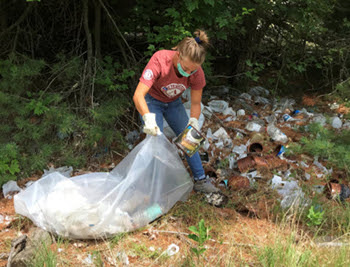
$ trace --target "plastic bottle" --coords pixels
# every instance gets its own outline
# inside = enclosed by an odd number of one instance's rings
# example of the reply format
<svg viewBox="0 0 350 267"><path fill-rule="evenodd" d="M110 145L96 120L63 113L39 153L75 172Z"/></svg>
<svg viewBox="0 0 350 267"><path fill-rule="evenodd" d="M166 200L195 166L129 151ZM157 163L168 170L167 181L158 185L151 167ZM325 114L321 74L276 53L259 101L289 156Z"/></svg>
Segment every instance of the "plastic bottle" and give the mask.
<svg viewBox="0 0 350 267"><path fill-rule="evenodd" d="M288 142L288 138L280 129L275 126L271 124L272 125L268 125L267 130L268 135L270 136L273 141L281 142L284 143Z"/></svg>
<svg viewBox="0 0 350 267"><path fill-rule="evenodd" d="M163 213L163 208L157 203L156 203L151 206L150 206L145 209L140 211L133 215L133 222L135 226L136 229L144 226L161 216Z"/></svg>

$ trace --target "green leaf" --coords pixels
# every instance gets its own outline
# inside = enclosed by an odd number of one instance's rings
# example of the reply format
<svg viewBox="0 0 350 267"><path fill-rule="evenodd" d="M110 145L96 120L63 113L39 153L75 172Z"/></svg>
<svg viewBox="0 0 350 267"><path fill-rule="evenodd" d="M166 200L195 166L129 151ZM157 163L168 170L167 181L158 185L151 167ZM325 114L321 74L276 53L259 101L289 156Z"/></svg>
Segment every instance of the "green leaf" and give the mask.
<svg viewBox="0 0 350 267"><path fill-rule="evenodd" d="M215 0L204 0L204 3L208 4L212 6L214 6L215 2Z"/></svg>
<svg viewBox="0 0 350 267"><path fill-rule="evenodd" d="M199 232L195 226L190 226L188 229L193 232L197 234L199 234Z"/></svg>
<svg viewBox="0 0 350 267"><path fill-rule="evenodd" d="M199 242L199 237L198 236L193 234L189 234L188 237L193 240L197 242Z"/></svg>

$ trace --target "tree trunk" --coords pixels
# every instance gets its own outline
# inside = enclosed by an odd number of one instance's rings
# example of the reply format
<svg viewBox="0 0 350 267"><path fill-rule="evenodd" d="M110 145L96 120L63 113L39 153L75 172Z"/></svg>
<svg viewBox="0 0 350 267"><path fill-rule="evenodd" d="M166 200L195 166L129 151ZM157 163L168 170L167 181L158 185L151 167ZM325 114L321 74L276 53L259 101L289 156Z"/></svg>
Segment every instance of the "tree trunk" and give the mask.
<svg viewBox="0 0 350 267"><path fill-rule="evenodd" d="M95 57L99 59L101 59L101 6L99 1L97 0L94 1L95 5L95 19L94 32L95 50Z"/></svg>
<svg viewBox="0 0 350 267"><path fill-rule="evenodd" d="M80 105L85 107L85 102L87 99L90 90L89 90L91 86L92 66L93 50L91 33L89 27L89 22L88 15L89 11L88 8L89 0L83 0L83 19L84 29L86 37L87 43L87 56L86 69L86 73L84 79L84 84L82 87L80 99L81 101Z"/></svg>

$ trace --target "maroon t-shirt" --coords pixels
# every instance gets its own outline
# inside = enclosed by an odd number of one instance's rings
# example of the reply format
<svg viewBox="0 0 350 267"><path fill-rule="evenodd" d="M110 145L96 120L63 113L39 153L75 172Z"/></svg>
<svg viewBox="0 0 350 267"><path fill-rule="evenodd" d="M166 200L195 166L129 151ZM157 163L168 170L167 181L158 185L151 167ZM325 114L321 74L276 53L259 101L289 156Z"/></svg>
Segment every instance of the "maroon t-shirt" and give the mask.
<svg viewBox="0 0 350 267"><path fill-rule="evenodd" d="M144 70L139 80L143 83L150 87L149 94L153 97L163 102L171 102L175 100L180 97L183 92L188 88L192 90L199 90L203 88L206 84L204 72L200 66L195 73L186 78L182 76L178 77L176 74L172 59L176 52L171 50L161 50L155 53L154 53Z"/></svg>

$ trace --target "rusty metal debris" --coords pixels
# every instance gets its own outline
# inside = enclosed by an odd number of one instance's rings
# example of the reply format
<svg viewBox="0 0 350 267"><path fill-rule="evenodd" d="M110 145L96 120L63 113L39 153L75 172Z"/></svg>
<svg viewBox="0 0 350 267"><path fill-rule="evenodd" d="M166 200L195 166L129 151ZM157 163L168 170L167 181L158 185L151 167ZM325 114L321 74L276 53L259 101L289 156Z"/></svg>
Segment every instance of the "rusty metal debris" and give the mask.
<svg viewBox="0 0 350 267"><path fill-rule="evenodd" d="M288 163L284 160L272 155L261 156L255 155L254 156L250 155L237 161L238 168L241 173L243 173L247 172L252 169L257 168L266 168L270 170L274 169L281 168L283 169L288 168Z"/></svg>
<svg viewBox="0 0 350 267"><path fill-rule="evenodd" d="M248 178L243 176L234 175L228 179L228 183L227 183L229 188L235 191L237 191L246 190L250 188L250 182Z"/></svg>
<svg viewBox="0 0 350 267"><path fill-rule="evenodd" d="M247 156L247 157L240 159L237 162L238 168L241 173L244 173L248 171L256 165L255 161L253 156Z"/></svg>
<svg viewBox="0 0 350 267"><path fill-rule="evenodd" d="M261 154L263 152L263 148L264 149L262 144L257 142L255 143L253 143L248 146L248 153L253 154Z"/></svg>
<svg viewBox="0 0 350 267"><path fill-rule="evenodd" d="M350 189L347 185L333 182L328 182L330 183L327 183L324 189L325 194L327 198L337 200L343 201L348 198L350 197Z"/></svg>

